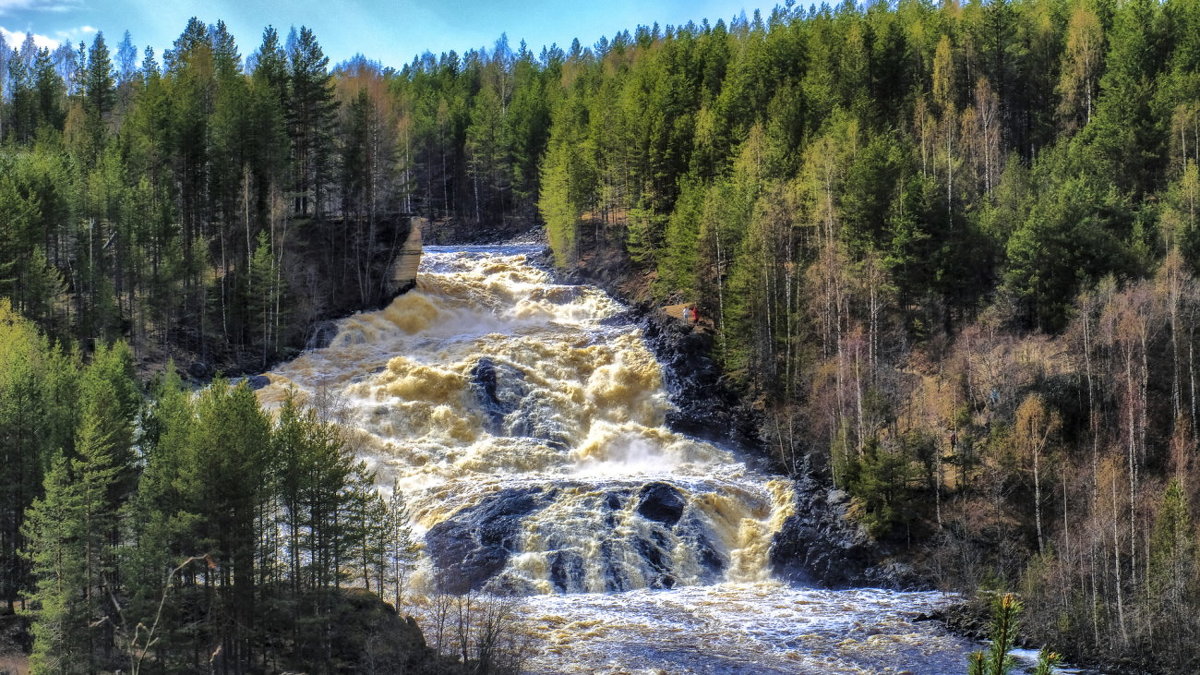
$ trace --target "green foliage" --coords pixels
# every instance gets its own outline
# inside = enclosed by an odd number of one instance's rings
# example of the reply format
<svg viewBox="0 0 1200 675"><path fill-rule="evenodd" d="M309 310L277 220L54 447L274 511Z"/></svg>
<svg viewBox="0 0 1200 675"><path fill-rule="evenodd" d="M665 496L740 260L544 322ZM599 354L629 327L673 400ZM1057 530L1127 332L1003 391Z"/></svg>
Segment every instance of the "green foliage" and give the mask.
<svg viewBox="0 0 1200 675"><path fill-rule="evenodd" d="M991 643L987 652L973 652L969 658L969 675L1008 675L1016 666L1015 660L1010 654L1016 643L1020 615L1023 609L1022 603L1016 596L1007 593L1002 595L998 594L992 600L992 615L989 635Z"/></svg>
<svg viewBox="0 0 1200 675"><path fill-rule="evenodd" d="M55 460L46 476L46 496L33 503L26 524L26 531L31 540L30 555L37 579L34 597L41 610L33 626L34 648L30 663L34 669L43 672L85 672L93 655L89 651L88 616L84 607L84 595L87 590L86 567L82 550L73 542L81 536L81 500L70 473L70 460L61 456Z"/></svg>
<svg viewBox="0 0 1200 675"><path fill-rule="evenodd" d="M26 512L43 491L43 476L53 459L72 446L77 411L76 404L76 368L73 360L49 344L31 323L14 312L5 300L0 300L0 448L4 449L0 469L0 540L1 596L11 610L31 581L28 561L19 554L27 545Z"/></svg>
<svg viewBox="0 0 1200 675"><path fill-rule="evenodd" d="M1054 186L1043 191L1024 222L1008 241L1005 288L1014 295L1026 320L1047 330L1061 330L1069 317L1069 308L1076 295L1086 284L1094 282L1107 274L1127 272L1134 267L1130 248L1125 244L1131 231L1131 220L1126 201L1112 188L1082 174L1071 175L1071 166L1046 157L1034 175Z"/></svg>
<svg viewBox="0 0 1200 675"><path fill-rule="evenodd" d="M842 472L847 490L855 501L859 512L858 519L873 536L881 537L891 533L896 527L911 523L916 519L918 506L922 500L915 488L920 484L921 475L912 455L903 448L881 446L876 442L872 441L865 444L860 454L850 455Z"/></svg>
<svg viewBox="0 0 1200 675"><path fill-rule="evenodd" d="M580 221L587 206L591 203L592 183L592 173L588 164L577 149L565 141L551 146L543 166L541 196L539 202L539 210L546 224L547 237L558 265L564 267L575 261L579 254Z"/></svg>
<svg viewBox="0 0 1200 675"><path fill-rule="evenodd" d="M114 432L114 421L118 428L123 420L108 418L113 412L94 405L84 407L75 442L75 457L59 456L45 478L45 495L31 506L25 526L36 589L31 599L40 609L34 628L33 668L41 672L92 672L111 650L115 608L110 598L118 588L116 538L118 507L113 498L121 494L122 475L132 469L128 463L128 438ZM86 390L81 397L86 401L89 396Z"/></svg>
<svg viewBox="0 0 1200 675"><path fill-rule="evenodd" d="M685 179L675 208L667 222L664 238L670 244L659 260L657 272L660 284L656 290L662 294L677 293L687 299L695 299L699 281L701 244L699 238L700 222L703 215L705 192L702 182L692 179Z"/></svg>
<svg viewBox="0 0 1200 675"><path fill-rule="evenodd" d="M1059 375L1079 383L1070 396L1090 411L1064 423L1061 462L1096 472L1090 487L1066 482L1041 500L1066 522L1130 511L1113 541L1055 559L1081 590L1059 603L1088 616L1071 624L1114 654L1144 640L1191 639L1141 608L1194 604L1187 494L1158 493L1161 478L1195 426L1191 271L1199 266L1200 20L1193 2L1049 2L777 7L770 18L622 32L591 47L512 49L503 37L490 49L422 56L396 69L358 58L332 68L312 30L264 31L261 46L244 60L227 26L191 19L159 65L151 49L135 73L130 39L121 42L115 71L104 37L58 55L30 46L8 59L0 157L0 313L0 434L8 449L0 505L0 545L10 606L30 587L23 511L53 483L55 509L72 514L84 465L116 467L105 506L115 517L123 571L109 581L129 585L130 613L146 618L167 574L199 553L212 553L215 567L194 563L178 573L185 591L166 603L161 667L189 666L186 645L221 643L234 656L251 638L236 629L181 629L182 617L205 613L223 626L255 626L270 608L293 617L286 585L318 594L352 576L381 590L399 578L396 509L369 493L370 474L347 459L335 434L294 406L276 426L255 407L252 394L222 384L192 400L177 381L166 381L141 416L131 365L181 354L202 366L252 368L299 347L313 320L384 299L389 258L413 214L431 219L439 236L491 240L541 222L558 266L630 258L660 299L699 303L731 385L805 429L776 454L837 477L874 533L935 519L944 536L941 508L1003 511L1028 496L1006 432L1017 401ZM1001 345L1032 328L1070 345L1062 361ZM944 432L915 433L923 413L950 424L956 483L939 476ZM995 515L981 537L1010 543L1032 538L1024 524ZM913 393L961 363L963 373L930 400L907 401ZM1103 470L1107 448L1127 445L1129 476ZM95 353L84 374L56 340ZM88 612L46 596L48 613L77 618ZM1019 382L1004 379L1028 358L1043 369ZM1100 503L1101 478L1131 487ZM235 606L231 589L250 584L254 602ZM282 518L287 537L267 536ZM1186 264L1163 264L1172 249Z"/></svg>
<svg viewBox="0 0 1200 675"><path fill-rule="evenodd" d="M1017 666L1016 659L1009 654L1015 646L1020 625L1019 618L1025 607L1013 593L995 594L992 600L992 614L989 635L991 643L987 651L974 652L968 656L968 675L1009 675ZM1061 662L1061 655L1044 648L1039 653L1038 663L1032 672L1036 675L1050 675Z"/></svg>

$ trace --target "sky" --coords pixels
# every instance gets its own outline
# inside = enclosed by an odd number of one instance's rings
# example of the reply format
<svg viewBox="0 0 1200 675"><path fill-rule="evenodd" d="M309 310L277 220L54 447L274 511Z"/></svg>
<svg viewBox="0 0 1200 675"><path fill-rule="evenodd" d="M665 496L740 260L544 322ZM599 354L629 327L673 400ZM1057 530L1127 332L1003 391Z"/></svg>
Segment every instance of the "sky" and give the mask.
<svg viewBox="0 0 1200 675"><path fill-rule="evenodd" d="M604 36L642 24L681 25L690 21L729 19L744 11L748 16L759 6L766 17L774 5L757 4L750 0L387 0L0 0L0 31L11 48L20 44L26 32L33 32L38 45L54 47L65 41L91 43L97 30L103 32L111 53L127 29L140 52L149 44L159 56L179 36L190 17L196 16L209 25L222 18L236 39L243 57L257 50L264 26L274 25L284 37L291 26L309 25L333 65L360 53L387 66L399 68L423 52L463 51L493 45L503 32L515 51L523 38L535 53L553 42L566 49L575 37L588 47Z"/></svg>

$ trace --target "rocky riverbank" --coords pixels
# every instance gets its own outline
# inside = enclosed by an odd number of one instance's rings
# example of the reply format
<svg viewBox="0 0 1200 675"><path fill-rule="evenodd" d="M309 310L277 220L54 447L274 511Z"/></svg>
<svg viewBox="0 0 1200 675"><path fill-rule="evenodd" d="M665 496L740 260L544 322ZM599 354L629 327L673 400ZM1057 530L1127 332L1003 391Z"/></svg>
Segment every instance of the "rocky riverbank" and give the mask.
<svg viewBox="0 0 1200 675"><path fill-rule="evenodd" d="M714 358L714 335L709 331L671 316L649 301L646 284L630 277L631 266L617 255L594 252L573 269L557 275L566 283L585 283L599 286L631 308L610 321L639 325L650 349L662 366L665 387L673 407L666 421L672 430L735 449L760 470L779 472L764 448L760 432L764 416L729 383ZM932 584L849 517L849 496L807 475L794 480L794 511L774 537L770 550L771 569L775 577L795 584L834 588L865 586L892 588L929 588ZM550 269L551 265L548 251L539 262Z"/></svg>

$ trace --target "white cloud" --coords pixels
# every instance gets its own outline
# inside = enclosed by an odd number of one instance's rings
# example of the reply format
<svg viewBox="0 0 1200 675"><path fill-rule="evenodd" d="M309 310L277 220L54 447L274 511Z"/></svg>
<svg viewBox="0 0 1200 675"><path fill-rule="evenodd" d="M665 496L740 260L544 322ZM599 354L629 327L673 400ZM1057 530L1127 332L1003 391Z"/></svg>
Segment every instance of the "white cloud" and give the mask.
<svg viewBox="0 0 1200 675"><path fill-rule="evenodd" d="M25 40L26 33L21 31L12 31L0 25L0 34L4 39L9 48L19 48ZM40 48L56 49L61 43L60 41L45 35L35 33L33 37L35 45ZM1 4L9 0L0 0Z"/></svg>
<svg viewBox="0 0 1200 675"><path fill-rule="evenodd" d="M79 27L63 30L56 31L55 34L60 41L73 42L75 39L94 34L99 30L89 25L85 25Z"/></svg>
<svg viewBox="0 0 1200 675"><path fill-rule="evenodd" d="M63 12L78 6L79 0L0 0L0 15L8 14L16 11L29 10L35 10L57 12Z"/></svg>

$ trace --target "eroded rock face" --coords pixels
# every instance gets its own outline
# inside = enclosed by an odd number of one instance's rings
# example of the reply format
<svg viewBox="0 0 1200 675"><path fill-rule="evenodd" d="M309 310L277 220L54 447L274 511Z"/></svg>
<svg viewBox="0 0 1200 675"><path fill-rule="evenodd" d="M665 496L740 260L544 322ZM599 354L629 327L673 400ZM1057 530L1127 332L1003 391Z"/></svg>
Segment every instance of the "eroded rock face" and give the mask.
<svg viewBox="0 0 1200 675"><path fill-rule="evenodd" d="M540 488L505 489L488 497L479 504L461 510L448 519L430 528L426 535L427 549L438 571L437 579L440 589L449 593L460 594L479 589L492 577L504 569L511 554L519 551L520 524L523 518L545 507L551 498Z"/></svg>
<svg viewBox="0 0 1200 675"><path fill-rule="evenodd" d="M687 583L715 583L721 581L730 563L719 534L680 488L665 482L653 482L641 486L615 489L601 496L596 507L603 510L608 531L596 532L597 549L588 555L571 532L542 528L541 551L546 552L550 586L555 592L596 592L596 580L602 581L603 590L613 592L642 588L672 588L680 583L674 553L680 545L694 552L700 569L698 578L688 577ZM437 570L439 589L456 594L479 590L500 594L522 594L540 592L520 572L507 567L513 556L523 552L521 538L531 519L544 518L543 510L572 487L568 484L556 488L511 488L488 496L480 503L464 509L430 529L426 536L427 549Z"/></svg>
<svg viewBox="0 0 1200 675"><path fill-rule="evenodd" d="M823 487L810 477L795 482L795 514L789 517L773 539L769 554L772 572L779 579L802 584L838 588L858 586L911 587L923 585L907 566L887 561L888 552L871 538L862 527L847 517L848 499L843 492Z"/></svg>
<svg viewBox="0 0 1200 675"><path fill-rule="evenodd" d="M484 415L485 429L494 435L505 435L504 423L506 417L517 409L528 394L528 390L524 383L525 375L519 370L508 365L495 363L491 358L483 357L476 362L470 373L470 386Z"/></svg>
<svg viewBox="0 0 1200 675"><path fill-rule="evenodd" d="M336 321L332 320L323 320L314 324L310 330L305 343L305 350L321 349L329 346L338 333L338 327Z"/></svg>
<svg viewBox="0 0 1200 675"><path fill-rule="evenodd" d="M666 423L673 431L749 450L762 446L758 436L759 415L726 385L719 368L712 358L713 338L711 334L669 316L661 311L643 307L639 323L646 341L662 366L665 387L675 408L667 413Z"/></svg>
<svg viewBox="0 0 1200 675"><path fill-rule="evenodd" d="M556 418L553 406L525 385L525 373L510 365L496 363L492 358L482 357L471 370L469 383L484 418L484 428L493 435L535 438L544 442L551 447L564 451L569 449L569 435Z"/></svg>

